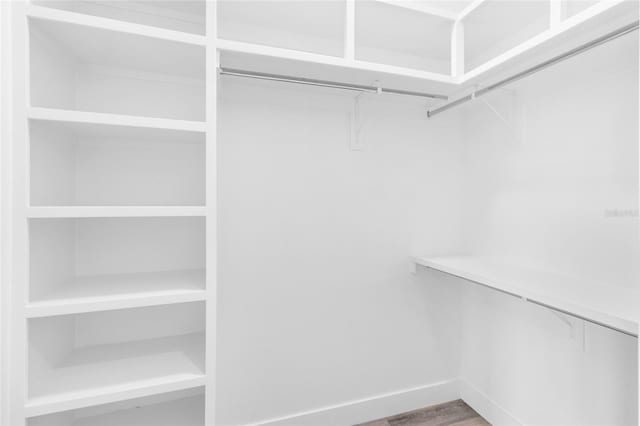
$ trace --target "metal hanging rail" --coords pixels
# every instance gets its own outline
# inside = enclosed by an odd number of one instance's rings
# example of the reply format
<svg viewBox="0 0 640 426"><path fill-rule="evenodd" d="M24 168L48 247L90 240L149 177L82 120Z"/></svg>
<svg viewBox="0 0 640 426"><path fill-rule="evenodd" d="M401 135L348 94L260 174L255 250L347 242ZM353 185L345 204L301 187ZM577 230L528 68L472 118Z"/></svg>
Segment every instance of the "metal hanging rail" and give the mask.
<svg viewBox="0 0 640 426"><path fill-rule="evenodd" d="M265 73L243 70L219 67L219 71L220 75L225 75L258 79L298 84L325 87L363 92L378 93L386 93L426 98L448 100L447 96L436 94L396 89L365 85L352 84L330 81L304 78L292 76Z"/></svg>
<svg viewBox="0 0 640 426"><path fill-rule="evenodd" d="M616 30L554 57L537 65L483 88L477 90L468 95L427 111L428 118L459 105L472 100L487 93L519 80L558 63L627 34L637 30L640 22L636 21L635 22L620 28Z"/></svg>

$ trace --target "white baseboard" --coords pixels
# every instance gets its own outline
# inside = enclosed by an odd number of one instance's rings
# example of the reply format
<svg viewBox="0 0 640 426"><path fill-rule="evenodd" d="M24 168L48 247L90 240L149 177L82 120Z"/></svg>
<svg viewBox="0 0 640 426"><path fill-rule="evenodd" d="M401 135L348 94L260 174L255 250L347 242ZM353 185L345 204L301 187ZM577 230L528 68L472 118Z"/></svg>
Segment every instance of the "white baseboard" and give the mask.
<svg viewBox="0 0 640 426"><path fill-rule="evenodd" d="M523 423L501 406L485 394L469 383L463 380L459 380L459 387L460 391L459 396L463 400L489 422L492 426L523 426Z"/></svg>
<svg viewBox="0 0 640 426"><path fill-rule="evenodd" d="M459 383L457 379L454 379L411 388L328 406L322 407L317 409L265 420L256 423L253 425L274 426L342 426L352 425L394 415L400 413L459 399Z"/></svg>

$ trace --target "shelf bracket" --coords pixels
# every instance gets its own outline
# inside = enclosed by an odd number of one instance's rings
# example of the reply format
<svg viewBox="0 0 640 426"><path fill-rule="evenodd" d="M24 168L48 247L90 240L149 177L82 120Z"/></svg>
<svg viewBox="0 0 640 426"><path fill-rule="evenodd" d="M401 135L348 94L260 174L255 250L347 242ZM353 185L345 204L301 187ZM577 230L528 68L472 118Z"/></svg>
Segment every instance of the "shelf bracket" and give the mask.
<svg viewBox="0 0 640 426"><path fill-rule="evenodd" d="M523 144L525 143L525 121L526 117L524 104L515 90L501 88L500 90L509 93L512 100L511 105L512 113L509 117L502 113L483 96L476 96L476 91L473 92L471 96L473 100L477 99L489 109L510 131L518 143Z"/></svg>
<svg viewBox="0 0 640 426"><path fill-rule="evenodd" d="M570 332L570 337L573 338L575 337L575 324L569 319L568 315L559 312L552 309L548 310L562 322L566 324L569 328Z"/></svg>
<svg viewBox="0 0 640 426"><path fill-rule="evenodd" d="M361 99L365 93L372 93L365 91L361 91L354 97L352 110L349 114L350 137L349 144L351 151L360 151L364 150L364 146L360 134L366 120L364 120L362 116L360 103ZM376 88L375 94L378 95L382 94L382 88L379 81L376 80L372 85Z"/></svg>

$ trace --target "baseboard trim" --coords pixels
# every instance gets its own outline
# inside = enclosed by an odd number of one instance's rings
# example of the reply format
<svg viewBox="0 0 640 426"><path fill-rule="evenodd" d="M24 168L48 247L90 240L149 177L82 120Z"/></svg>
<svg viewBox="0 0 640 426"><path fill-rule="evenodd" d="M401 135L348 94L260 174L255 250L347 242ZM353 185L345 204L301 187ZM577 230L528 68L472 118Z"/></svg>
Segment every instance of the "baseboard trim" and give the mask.
<svg viewBox="0 0 640 426"><path fill-rule="evenodd" d="M459 383L458 379L453 379L377 395L371 397L353 400L343 403L326 406L316 409L279 417L267 419L244 426L331 426L352 425L385 417L404 412L454 400L459 398Z"/></svg>
<svg viewBox="0 0 640 426"><path fill-rule="evenodd" d="M484 393L468 382L464 380L459 380L460 398L487 420L492 426L525 426L522 422Z"/></svg>

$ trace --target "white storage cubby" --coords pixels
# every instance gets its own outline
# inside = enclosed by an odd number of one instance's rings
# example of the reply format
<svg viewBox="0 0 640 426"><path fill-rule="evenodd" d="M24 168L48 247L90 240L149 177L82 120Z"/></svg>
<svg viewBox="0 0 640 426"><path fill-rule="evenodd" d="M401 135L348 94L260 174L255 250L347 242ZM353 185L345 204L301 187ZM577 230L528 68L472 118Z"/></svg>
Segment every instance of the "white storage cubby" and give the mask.
<svg viewBox="0 0 640 426"><path fill-rule="evenodd" d="M344 52L345 1L337 1L245 1L222 0L218 2L218 38L232 40L334 56L342 56Z"/></svg>
<svg viewBox="0 0 640 426"><path fill-rule="evenodd" d="M486 0L461 20L464 26L464 55L465 71L468 72L494 58L542 33L549 28L550 22L549 1L525 0L512 2L497 0Z"/></svg>
<svg viewBox="0 0 640 426"><path fill-rule="evenodd" d="M183 0L179 1L155 0L151 1L147 0L121 1L106 0L35 0L33 4L105 18L146 25L172 30L204 35L206 30L205 18L206 4L205 0Z"/></svg>
<svg viewBox="0 0 640 426"><path fill-rule="evenodd" d="M205 47L168 40L159 39L58 21L30 18L30 89L32 106L70 110L198 121L204 120L205 108Z"/></svg>
<svg viewBox="0 0 640 426"><path fill-rule="evenodd" d="M444 74L450 73L450 40L453 24L452 20L389 4L372 1L355 3L355 57L360 60Z"/></svg>
<svg viewBox="0 0 640 426"><path fill-rule="evenodd" d="M563 0L562 11L563 18L567 19L572 17L577 14L586 10L590 7L596 5L600 0Z"/></svg>
<svg viewBox="0 0 640 426"><path fill-rule="evenodd" d="M103 307L119 306L123 303L136 304L154 304L154 301L168 303L204 297L205 233L204 218L188 217L161 218L100 218L34 219L30 220L30 276L29 307L37 317L44 313L57 313L99 309Z"/></svg>
<svg viewBox="0 0 640 426"><path fill-rule="evenodd" d="M115 205L205 205L205 156L204 133L81 123L32 120L30 124L31 206Z"/></svg>
<svg viewBox="0 0 640 426"><path fill-rule="evenodd" d="M34 417L28 420L27 426L183 426L204 426L204 391L201 387L164 394L132 399L125 401Z"/></svg>
<svg viewBox="0 0 640 426"><path fill-rule="evenodd" d="M86 400L106 394L121 397L138 390L153 386L198 382L204 374L204 304L200 302L99 312L30 319L28 323L29 345L29 378L27 410L33 414L44 414L49 410L53 411L61 401L79 408L83 407Z"/></svg>

